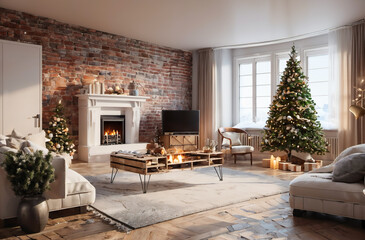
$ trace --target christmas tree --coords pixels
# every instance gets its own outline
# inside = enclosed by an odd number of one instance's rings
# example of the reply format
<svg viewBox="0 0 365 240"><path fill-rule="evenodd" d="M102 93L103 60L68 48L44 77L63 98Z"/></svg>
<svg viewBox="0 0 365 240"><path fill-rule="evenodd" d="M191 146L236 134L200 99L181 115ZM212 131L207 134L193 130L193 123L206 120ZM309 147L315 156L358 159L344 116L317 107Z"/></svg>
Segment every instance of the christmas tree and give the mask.
<svg viewBox="0 0 365 240"><path fill-rule="evenodd" d="M50 141L46 143L47 148L51 151L58 153L68 153L72 156L76 150L74 148L75 146L70 138L68 134L69 130L67 126L67 123L64 114L64 108L60 100L54 111L54 114L49 123L49 127L47 131L47 136L50 140Z"/></svg>
<svg viewBox="0 0 365 240"><path fill-rule="evenodd" d="M293 150L312 154L324 154L327 150L327 143L325 140L321 125L317 118L317 113L315 109L315 104L311 97L310 90L307 83L307 78L303 73L300 63L297 59L295 47L293 46L279 85L276 94L270 107L269 116L264 131L264 135L261 143L262 151L285 151L288 155L289 159Z"/></svg>

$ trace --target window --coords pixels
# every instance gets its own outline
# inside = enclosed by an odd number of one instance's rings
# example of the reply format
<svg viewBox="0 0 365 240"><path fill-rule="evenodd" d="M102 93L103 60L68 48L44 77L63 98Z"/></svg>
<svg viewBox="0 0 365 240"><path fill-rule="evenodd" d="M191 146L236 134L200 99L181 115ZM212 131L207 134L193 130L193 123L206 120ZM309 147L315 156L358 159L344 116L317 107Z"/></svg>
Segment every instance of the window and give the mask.
<svg viewBox="0 0 365 240"><path fill-rule="evenodd" d="M237 74L239 78L239 92L238 90L239 99L238 108L239 112L237 120L239 121L238 127L249 128L262 128L265 126L269 111L269 107L276 92L277 86L281 80L281 77L289 59L289 52L279 53L274 52L270 55L261 56L250 58L240 59L236 60ZM298 54L298 59L304 59L301 65L305 74L309 79L308 85L311 90L311 94L313 99L316 104L316 109L318 113L318 119L324 129L336 129L336 121L330 120L330 115L333 114L331 108L329 88L329 57L327 48L320 48L307 50L300 52L297 48Z"/></svg>
<svg viewBox="0 0 365 240"><path fill-rule="evenodd" d="M310 50L305 52L305 73L308 78L308 85L311 90L311 94L312 98L316 104L315 108L318 113L318 116L323 128L327 129L331 128L335 128L333 121L329 120L330 109L329 108L329 58L327 49L317 49L315 50Z"/></svg>
<svg viewBox="0 0 365 240"><path fill-rule="evenodd" d="M267 58L253 58L240 61L239 66L239 114L240 122L246 124L246 126L255 127L264 127L267 116L268 108L271 102L271 61Z"/></svg>

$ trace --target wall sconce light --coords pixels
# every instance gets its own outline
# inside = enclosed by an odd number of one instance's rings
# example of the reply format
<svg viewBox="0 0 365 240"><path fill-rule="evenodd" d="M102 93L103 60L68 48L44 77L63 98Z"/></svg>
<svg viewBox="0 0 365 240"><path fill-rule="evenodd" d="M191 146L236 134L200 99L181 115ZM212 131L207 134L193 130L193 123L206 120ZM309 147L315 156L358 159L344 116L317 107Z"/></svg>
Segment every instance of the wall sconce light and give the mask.
<svg viewBox="0 0 365 240"><path fill-rule="evenodd" d="M357 87L355 87L356 91L356 98L353 100L351 100L355 103L349 107L349 110L355 117L357 119L360 117L365 115L364 101L365 100L364 97L365 88ZM365 80L363 78L360 83L362 86ZM356 105L359 103L360 103L360 105Z"/></svg>

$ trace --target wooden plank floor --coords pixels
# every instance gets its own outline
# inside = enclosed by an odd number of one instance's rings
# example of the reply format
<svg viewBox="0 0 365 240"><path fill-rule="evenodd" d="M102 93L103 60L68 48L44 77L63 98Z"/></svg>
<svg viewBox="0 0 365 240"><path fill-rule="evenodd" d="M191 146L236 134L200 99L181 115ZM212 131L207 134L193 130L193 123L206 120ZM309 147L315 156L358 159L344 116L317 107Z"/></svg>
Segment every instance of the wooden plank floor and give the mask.
<svg viewBox="0 0 365 240"><path fill-rule="evenodd" d="M175 239L220 239L224 240L239 239L332 239L336 240L345 239L357 240L365 239L365 230L361 228L361 221L315 213L308 213L300 218L293 218L288 201L288 194L281 194L273 196L252 200L225 207L194 214L138 229L126 232L119 231L116 227L109 224L90 212L66 217L51 219L43 233L26 235L17 227L0 229L0 238L5 239L120 239L128 240L133 239L139 240L148 239L152 240ZM288 180L295 178L299 173L293 173L267 169L259 167L261 161L254 161L254 166L250 166L247 162L239 162L235 165L229 161L225 166L239 170L265 174ZM72 165L73 169L84 175L96 175L110 172L109 164L103 163L90 164L78 162Z"/></svg>

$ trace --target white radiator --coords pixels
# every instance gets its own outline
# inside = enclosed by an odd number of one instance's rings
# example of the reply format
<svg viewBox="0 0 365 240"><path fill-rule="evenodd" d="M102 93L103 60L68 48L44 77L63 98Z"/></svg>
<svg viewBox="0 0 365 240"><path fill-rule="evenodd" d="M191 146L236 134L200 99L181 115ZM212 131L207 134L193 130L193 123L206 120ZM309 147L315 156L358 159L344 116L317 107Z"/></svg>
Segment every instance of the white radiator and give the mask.
<svg viewBox="0 0 365 240"><path fill-rule="evenodd" d="M329 159L333 160L337 157L339 153L338 138L336 137L327 137L326 140L328 143L328 153L325 154L320 156L325 159ZM249 137L245 137L242 139L244 144L247 144L254 147L255 150L254 153L262 153L260 152L261 148L261 136L257 135L252 135Z"/></svg>

